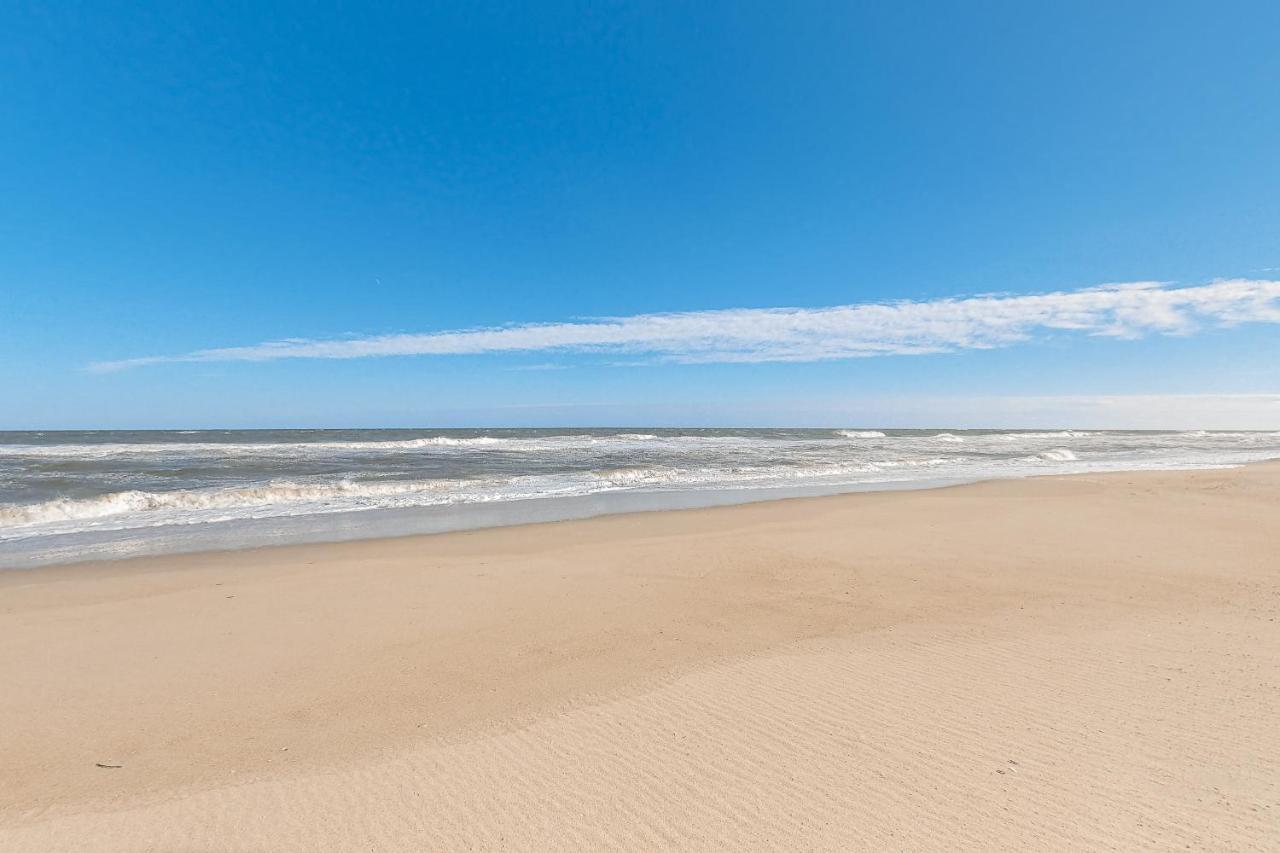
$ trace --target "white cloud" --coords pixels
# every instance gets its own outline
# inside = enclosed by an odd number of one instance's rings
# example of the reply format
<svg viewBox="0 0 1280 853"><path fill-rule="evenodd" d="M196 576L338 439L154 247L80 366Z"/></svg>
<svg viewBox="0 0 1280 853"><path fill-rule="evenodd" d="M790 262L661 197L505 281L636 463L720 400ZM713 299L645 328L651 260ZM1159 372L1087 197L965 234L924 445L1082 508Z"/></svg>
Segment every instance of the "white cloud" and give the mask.
<svg viewBox="0 0 1280 853"><path fill-rule="evenodd" d="M567 369L566 365L554 363L538 363L534 364L518 365L507 368L514 371L532 371L536 372L547 371L555 371Z"/></svg>
<svg viewBox="0 0 1280 853"><path fill-rule="evenodd" d="M1158 282L1139 282L1033 295L997 295L808 308L733 309L623 317L334 340L287 339L247 346L207 349L180 355L153 356L95 363L89 369L103 372L160 363L187 362L262 361L291 358L342 359L390 356L549 352L590 352L640 354L683 363L810 361L890 355L914 355L1008 346L1055 332L1134 338L1151 334L1185 335L1207 326L1232 326L1248 322L1280 323L1280 280L1229 279L1191 287L1174 287Z"/></svg>

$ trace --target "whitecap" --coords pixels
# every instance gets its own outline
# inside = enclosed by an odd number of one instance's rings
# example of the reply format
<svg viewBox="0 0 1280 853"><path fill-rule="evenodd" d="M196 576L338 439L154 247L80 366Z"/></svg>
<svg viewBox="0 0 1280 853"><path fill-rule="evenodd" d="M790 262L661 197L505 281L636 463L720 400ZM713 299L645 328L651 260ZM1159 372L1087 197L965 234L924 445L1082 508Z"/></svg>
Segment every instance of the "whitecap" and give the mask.
<svg viewBox="0 0 1280 853"><path fill-rule="evenodd" d="M126 490L83 499L60 498L39 503L0 506L0 525L28 525L59 521L75 521L168 510L190 511L216 509L236 509L339 499L395 496L441 490L454 482L445 480L377 482L357 482L344 480L327 483L302 483L279 481L261 485L227 488L160 491Z"/></svg>

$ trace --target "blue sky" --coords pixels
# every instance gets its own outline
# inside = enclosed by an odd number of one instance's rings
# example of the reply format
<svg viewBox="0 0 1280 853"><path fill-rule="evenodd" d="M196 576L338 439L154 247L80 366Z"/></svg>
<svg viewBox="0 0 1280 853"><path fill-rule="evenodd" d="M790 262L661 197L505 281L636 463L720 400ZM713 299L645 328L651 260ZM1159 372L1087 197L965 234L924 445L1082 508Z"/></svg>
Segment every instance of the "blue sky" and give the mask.
<svg viewBox="0 0 1280 853"><path fill-rule="evenodd" d="M693 4L386 4L378 8L276 4L6 4L0 15L0 369L0 428L675 424L1280 426L1280 108L1280 6L1274 3L707 3ZM1102 306L1083 289L1129 281L1162 283L1108 293ZM865 306L831 325L831 306ZM473 330L508 327L496 344ZM996 293L994 304L948 301ZM1018 298L1049 293L1049 307ZM789 316L751 310L801 308Z"/></svg>

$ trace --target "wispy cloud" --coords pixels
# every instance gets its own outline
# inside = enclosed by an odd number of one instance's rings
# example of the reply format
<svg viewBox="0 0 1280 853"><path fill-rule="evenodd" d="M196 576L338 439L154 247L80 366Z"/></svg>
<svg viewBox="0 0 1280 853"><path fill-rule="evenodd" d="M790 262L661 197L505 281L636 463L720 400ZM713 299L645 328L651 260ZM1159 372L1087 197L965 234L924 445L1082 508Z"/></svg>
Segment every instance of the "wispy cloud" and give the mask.
<svg viewBox="0 0 1280 853"><path fill-rule="evenodd" d="M1232 326L1249 322L1280 323L1280 280L1234 279L1181 288L1158 282L1138 282L1032 295L994 295L811 308L733 309L631 316L333 340L287 339L258 344L94 363L89 370L103 372L173 362L264 361L282 359L345 359L392 356L551 352L584 352L637 354L682 363L811 361L892 355L914 355L1008 346L1056 332L1129 338L1153 334L1187 335L1207 326Z"/></svg>
<svg viewBox="0 0 1280 853"><path fill-rule="evenodd" d="M538 363L534 364L517 365L507 368L514 371L533 371L537 372L546 371L555 371L567 369L567 365L552 363Z"/></svg>

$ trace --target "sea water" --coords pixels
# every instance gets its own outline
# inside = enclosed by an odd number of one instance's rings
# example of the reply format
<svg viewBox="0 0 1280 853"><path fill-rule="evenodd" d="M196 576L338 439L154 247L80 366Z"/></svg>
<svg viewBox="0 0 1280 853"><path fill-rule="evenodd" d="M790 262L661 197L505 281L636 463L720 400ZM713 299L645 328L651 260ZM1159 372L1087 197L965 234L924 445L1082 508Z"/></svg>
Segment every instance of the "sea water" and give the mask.
<svg viewBox="0 0 1280 853"><path fill-rule="evenodd" d="M1280 433L1041 430L750 429L625 429L142 431L0 432L0 567L22 567L77 560L277 543L392 535L565 518L628 510L708 505L798 495L919 486L1058 473L1223 467L1280 457Z"/></svg>

